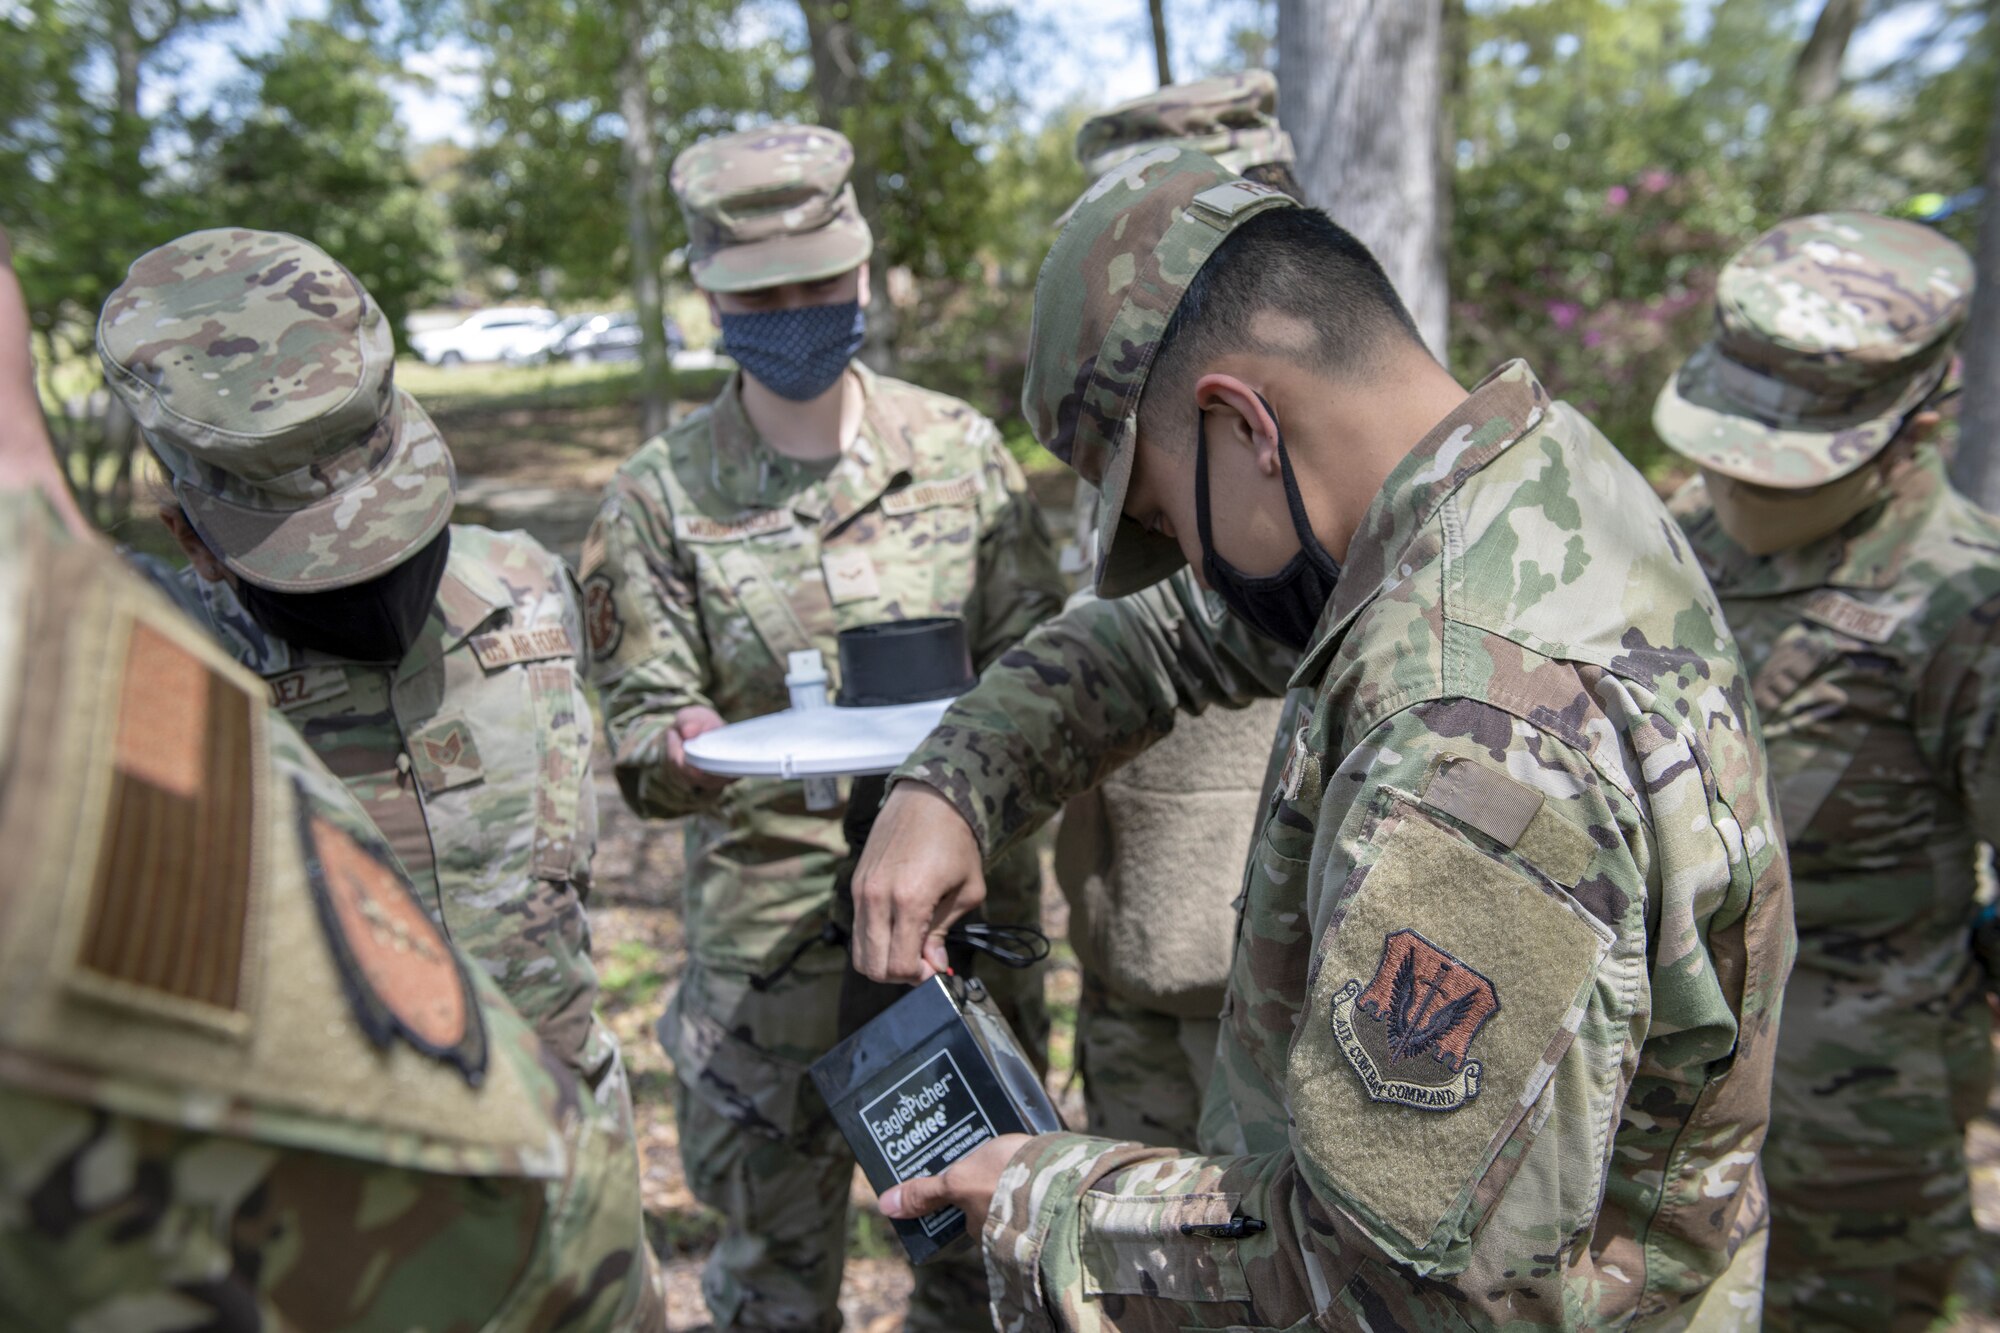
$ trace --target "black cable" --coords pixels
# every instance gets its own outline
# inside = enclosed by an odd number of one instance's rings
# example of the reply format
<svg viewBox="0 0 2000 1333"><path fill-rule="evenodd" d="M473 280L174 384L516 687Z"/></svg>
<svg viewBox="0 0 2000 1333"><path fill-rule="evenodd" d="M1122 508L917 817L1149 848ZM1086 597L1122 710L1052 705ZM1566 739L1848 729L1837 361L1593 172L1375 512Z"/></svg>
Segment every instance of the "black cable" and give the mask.
<svg viewBox="0 0 2000 1333"><path fill-rule="evenodd" d="M983 952L1002 965L1023 970L1049 957L1052 946L1048 936L1037 928L1024 925L1002 925L978 921L952 926L946 933L946 942ZM851 940L850 932L837 922L828 921L818 933L801 941L781 965L769 972L750 976L751 987L760 992L768 991L793 970L808 951L819 945L846 946Z"/></svg>

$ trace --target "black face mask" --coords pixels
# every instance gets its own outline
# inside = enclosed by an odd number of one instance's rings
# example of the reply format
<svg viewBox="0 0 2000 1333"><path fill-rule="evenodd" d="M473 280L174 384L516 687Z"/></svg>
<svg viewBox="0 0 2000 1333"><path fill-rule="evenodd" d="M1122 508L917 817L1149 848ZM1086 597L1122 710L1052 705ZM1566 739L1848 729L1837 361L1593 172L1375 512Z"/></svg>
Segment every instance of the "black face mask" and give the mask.
<svg viewBox="0 0 2000 1333"><path fill-rule="evenodd" d="M239 581L237 594L244 607L265 631L292 645L352 661L376 663L399 663L420 635L436 599L450 549L448 527L414 555L378 577L359 584L311 593L277 592Z"/></svg>
<svg viewBox="0 0 2000 1333"><path fill-rule="evenodd" d="M1195 487L1197 530L1203 557L1203 573L1206 581L1232 611L1265 636L1303 653L1337 584L1341 566L1323 547L1312 530L1280 430L1277 443L1281 474L1294 530L1302 549L1278 572L1264 576L1248 576L1224 560L1215 550L1212 535L1204 414L1198 411ZM1261 401L1276 423L1275 413L1260 396Z"/></svg>

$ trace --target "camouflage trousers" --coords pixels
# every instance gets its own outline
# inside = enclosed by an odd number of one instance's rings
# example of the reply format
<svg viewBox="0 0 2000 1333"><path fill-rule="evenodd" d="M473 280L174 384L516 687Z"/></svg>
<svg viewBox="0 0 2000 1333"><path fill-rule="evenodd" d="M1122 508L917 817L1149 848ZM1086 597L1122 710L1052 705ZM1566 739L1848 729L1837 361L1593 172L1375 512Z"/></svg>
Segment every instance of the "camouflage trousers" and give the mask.
<svg viewBox="0 0 2000 1333"><path fill-rule="evenodd" d="M837 1042L841 974L826 967L837 956L830 948L760 993L743 974L691 963L659 1029L677 1066L676 1112L683 1165L692 1193L724 1218L724 1231L704 1270L703 1293L718 1329L834 1330L842 1326L837 1304L848 1239L849 1195L855 1160L810 1081L809 1064ZM983 1260L974 1248L917 1269L907 1329L960 1332L990 1326ZM1038 1053L1046 1048L1047 1024L1040 967L1020 973L997 967L979 972L1029 1049Z"/></svg>
<svg viewBox="0 0 2000 1333"><path fill-rule="evenodd" d="M1214 1067L1219 1020L1186 1018L1153 1010L1111 994L1098 979L1086 971L1078 1014L1077 1059L1083 1079L1089 1134L1165 1147L1193 1148L1197 1145L1202 1098Z"/></svg>
<svg viewBox="0 0 2000 1333"><path fill-rule="evenodd" d="M1774 1079L1772 1121L1763 1157L1774 1213L1764 1325L1768 1330L1923 1330L1943 1314L1956 1270L1976 1242L1964 1142L1967 1125L1985 1104L1993 1077L1990 1015L1962 942L1930 959L1901 957L1893 970L1869 969L1866 976L1810 964L1814 932L1801 930L1801 960L1787 987ZM1936 986L1898 986L1917 973L1954 979L1939 996Z"/></svg>
<svg viewBox="0 0 2000 1333"><path fill-rule="evenodd" d="M602 1062L602 1045L609 1037L593 1016L599 987L592 959L589 926L581 895L572 883L531 878L522 880L517 891L481 892L451 876L434 912L458 948L492 977L518 1012L534 1027L546 1046L586 1080Z"/></svg>

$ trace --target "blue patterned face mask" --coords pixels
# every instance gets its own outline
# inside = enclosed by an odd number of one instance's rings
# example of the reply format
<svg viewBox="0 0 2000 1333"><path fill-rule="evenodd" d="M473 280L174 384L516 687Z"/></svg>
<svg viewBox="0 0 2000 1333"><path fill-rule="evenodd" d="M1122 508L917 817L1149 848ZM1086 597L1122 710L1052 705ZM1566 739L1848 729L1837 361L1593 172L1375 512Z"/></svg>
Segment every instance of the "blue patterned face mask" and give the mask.
<svg viewBox="0 0 2000 1333"><path fill-rule="evenodd" d="M751 313L722 313L720 317L724 351L738 362L747 374L784 399L801 402L817 398L836 382L863 343L866 317L857 301Z"/></svg>

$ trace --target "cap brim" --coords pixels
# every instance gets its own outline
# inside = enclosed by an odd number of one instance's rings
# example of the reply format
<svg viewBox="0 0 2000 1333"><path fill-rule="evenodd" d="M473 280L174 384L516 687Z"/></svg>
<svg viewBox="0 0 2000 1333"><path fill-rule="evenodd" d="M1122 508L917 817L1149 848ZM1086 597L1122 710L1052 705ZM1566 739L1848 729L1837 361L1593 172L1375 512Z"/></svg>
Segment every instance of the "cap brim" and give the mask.
<svg viewBox="0 0 2000 1333"><path fill-rule="evenodd" d="M248 507L178 482L174 490L194 527L224 567L250 583L279 592L315 592L362 583L392 569L433 540L449 521L455 501L455 469L450 453L433 422L412 397L398 389L399 409L393 444L372 477L303 508L279 511ZM379 495L394 504L393 533L372 502Z"/></svg>
<svg viewBox="0 0 2000 1333"><path fill-rule="evenodd" d="M1933 377L1920 375L1886 411L1834 431L1772 427L1723 392L1715 366L1721 352L1712 341L1692 353L1658 394L1653 413L1654 429L1669 447L1701 468L1752 484L1783 489L1805 489L1835 481L1859 469L1893 440L1905 416L1936 389Z"/></svg>
<svg viewBox="0 0 2000 1333"><path fill-rule="evenodd" d="M1120 428L1127 437L1126 447L1112 449L1108 472L1097 483L1101 491L1095 536L1097 553L1094 589L1099 597L1116 598L1138 592L1171 576L1187 563L1177 541L1148 530L1124 516L1123 511L1130 483L1137 443L1131 439L1137 423L1129 418Z"/></svg>
<svg viewBox="0 0 2000 1333"><path fill-rule="evenodd" d="M810 234L774 236L745 244L725 247L689 264L694 284L705 291L727 293L755 290L788 283L816 281L849 272L868 260L873 250L872 236L863 222L856 226L833 224Z"/></svg>

